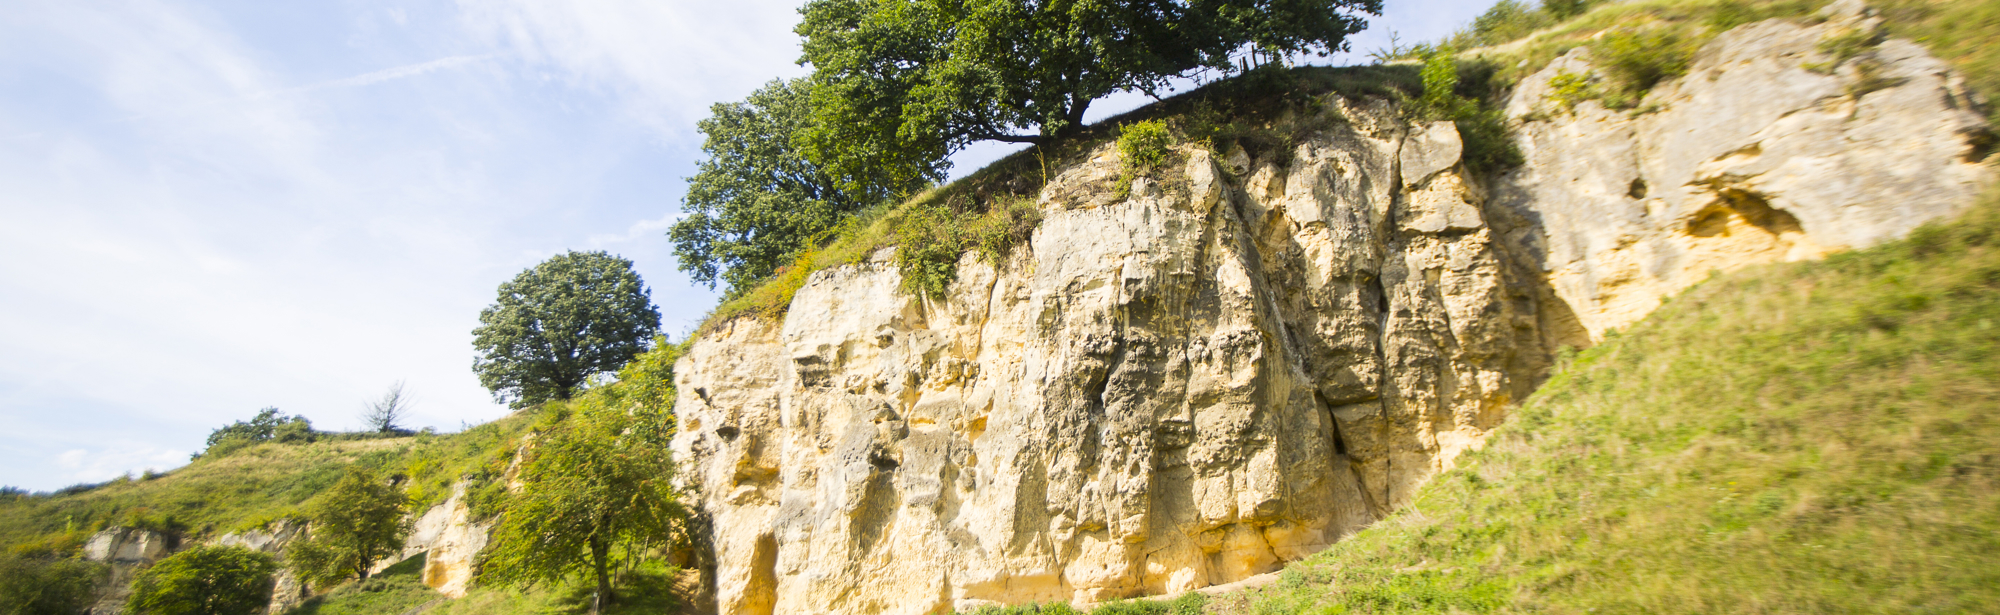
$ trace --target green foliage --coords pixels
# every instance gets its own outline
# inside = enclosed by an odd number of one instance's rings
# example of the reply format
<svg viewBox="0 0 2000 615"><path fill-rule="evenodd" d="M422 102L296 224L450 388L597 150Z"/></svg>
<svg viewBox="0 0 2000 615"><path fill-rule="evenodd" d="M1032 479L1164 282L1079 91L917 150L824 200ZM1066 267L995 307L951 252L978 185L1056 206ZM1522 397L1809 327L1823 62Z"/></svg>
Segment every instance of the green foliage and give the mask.
<svg viewBox="0 0 2000 615"><path fill-rule="evenodd" d="M1608 106L1615 108L1631 108L1659 82L1685 74L1699 45L1693 40L1670 28L1653 28L1649 29L1617 28L1603 34L1592 46L1592 59L1607 76L1615 87L1607 96Z"/></svg>
<svg viewBox="0 0 2000 615"><path fill-rule="evenodd" d="M108 572L103 565L70 558L53 559L0 553L0 615L72 615L80 612L89 604L98 579Z"/></svg>
<svg viewBox="0 0 2000 615"><path fill-rule="evenodd" d="M286 443L310 442L315 437L310 422L302 416L283 417L274 406L263 409L248 422L240 421L213 431L208 437L204 451L194 454L195 459L206 455L219 457L255 444L271 441Z"/></svg>
<svg viewBox="0 0 2000 615"><path fill-rule="evenodd" d="M1143 120L1122 126L1117 143L1124 167L1128 172L1140 175L1148 174L1157 170L1167 162L1174 139L1165 122L1158 120Z"/></svg>
<svg viewBox="0 0 2000 615"><path fill-rule="evenodd" d="M2000 206L2000 192L1993 192L1958 221L1924 226L1904 240L1815 262L1767 266L1716 277L1671 299L1644 322L1576 354L1480 450L1458 458L1457 468L1421 488L1413 505L1286 571L1298 580L1211 602L1216 613L1440 613L1983 612L2000 599L2000 394Z"/></svg>
<svg viewBox="0 0 2000 615"><path fill-rule="evenodd" d="M1174 78L1197 68L1229 70L1236 66L1231 54L1248 45L1264 55L1343 50L1346 37L1366 26L1360 14L1380 14L1380 0L1226 0L1192 3L1119 3L1013 0L816 0L806 5L797 32L804 37L804 61L816 68L812 104L816 120L807 141L810 157L853 177L939 177L947 155L974 141L993 140L1047 144L1082 132L1084 112L1093 101L1121 90L1154 92ZM874 154L892 154L887 162Z"/></svg>
<svg viewBox="0 0 2000 615"><path fill-rule="evenodd" d="M1444 44L1460 48L1480 47L1500 44L1525 37L1540 29L1554 25L1558 20L1545 7L1539 9L1519 0L1501 0L1473 20L1469 29L1457 33Z"/></svg>
<svg viewBox="0 0 2000 615"><path fill-rule="evenodd" d="M1421 74L1423 92L1416 102L1414 114L1418 119L1432 121L1457 117L1468 102L1456 93L1460 80L1459 71L1454 52L1448 47L1436 50L1426 57Z"/></svg>
<svg viewBox="0 0 2000 615"><path fill-rule="evenodd" d="M1493 68L1484 61L1461 65L1452 50L1447 47L1434 50L1426 59L1421 72L1422 94L1408 105L1408 114L1416 121L1452 120L1459 132L1465 148L1463 157L1469 169L1479 173L1497 172L1520 164L1525 160L1513 143L1503 110L1498 105L1499 91L1491 85ZM1467 89L1473 91L1474 96L1466 96Z"/></svg>
<svg viewBox="0 0 2000 615"><path fill-rule="evenodd" d="M669 231L681 269L698 282L725 282L728 297L741 296L804 251L814 248L845 219L875 204L919 190L927 175L902 176L900 181L882 181L873 176L838 177L806 158L796 145L811 125L810 83L802 79L771 82L741 102L714 105L711 117L700 122L705 156L690 181L682 209L687 215ZM871 151L866 157L880 161L883 153Z"/></svg>
<svg viewBox="0 0 2000 615"><path fill-rule="evenodd" d="M479 315L482 325L474 330L476 357L474 366L482 385L493 391L496 399L519 408L551 400L566 399L597 374L614 371L645 350L659 330L659 316L649 300L649 293L629 260L602 252L570 252L550 258L500 286L497 302Z"/></svg>
<svg viewBox="0 0 2000 615"><path fill-rule="evenodd" d="M1542 0L1541 9L1558 21L1570 19L1581 15L1589 9L1592 3L1590 0Z"/></svg>
<svg viewBox="0 0 2000 615"><path fill-rule="evenodd" d="M1602 99L1603 94L1597 83L1590 75L1566 71L1562 71L1550 80L1548 98L1559 106L1565 114L1573 111L1575 106L1586 100Z"/></svg>
<svg viewBox="0 0 2000 615"><path fill-rule="evenodd" d="M956 276L958 263L964 253L976 250L991 264L1002 265L1014 247L1027 241L1041 218L1040 211L1032 203L1020 201L1004 206L996 206L988 213L959 213L938 201L920 201L906 208L897 220L895 260L902 278L903 292L938 300L943 299Z"/></svg>
<svg viewBox="0 0 2000 615"><path fill-rule="evenodd" d="M141 571L133 581L132 592L125 608L126 613L137 615L247 615L264 612L271 598L277 564L271 556L244 548L228 546L198 546L164 558Z"/></svg>
<svg viewBox="0 0 2000 615"><path fill-rule="evenodd" d="M643 552L669 544L684 514L671 481L673 467L666 448L673 429L671 403L671 367L679 348L665 345L626 369L617 385L596 388L570 402L547 405L518 471L522 490L508 501L491 546L482 554L481 581L527 587L582 576L594 579L598 595L611 602L611 567L614 551Z"/></svg>
<svg viewBox="0 0 2000 615"><path fill-rule="evenodd" d="M309 538L292 543L285 555L302 580L324 588L349 577L367 579L369 570L375 563L400 551L415 519L406 515L409 498L405 492L368 468L357 464L351 467L333 487L313 500L306 513L309 523Z"/></svg>

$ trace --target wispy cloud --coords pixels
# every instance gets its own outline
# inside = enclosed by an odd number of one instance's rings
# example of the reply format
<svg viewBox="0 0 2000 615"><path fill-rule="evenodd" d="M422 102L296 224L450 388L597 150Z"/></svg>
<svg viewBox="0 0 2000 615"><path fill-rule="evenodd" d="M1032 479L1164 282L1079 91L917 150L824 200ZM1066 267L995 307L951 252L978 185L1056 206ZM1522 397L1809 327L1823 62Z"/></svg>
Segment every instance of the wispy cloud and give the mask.
<svg viewBox="0 0 2000 615"><path fill-rule="evenodd" d="M480 55L460 55L424 62L375 71L351 77L280 90L282 94L302 93L333 88L354 87L370 85L393 80L418 76L441 70L459 67L493 58L497 54L482 54Z"/></svg>

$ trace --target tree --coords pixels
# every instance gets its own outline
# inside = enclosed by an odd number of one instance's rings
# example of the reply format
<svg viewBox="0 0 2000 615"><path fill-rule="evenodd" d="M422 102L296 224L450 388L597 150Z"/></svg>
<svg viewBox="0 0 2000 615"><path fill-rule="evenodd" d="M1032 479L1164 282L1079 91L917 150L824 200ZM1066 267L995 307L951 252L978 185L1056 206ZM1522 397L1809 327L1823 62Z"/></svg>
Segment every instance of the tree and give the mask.
<svg viewBox="0 0 2000 615"><path fill-rule="evenodd" d="M815 67L812 101L814 123L806 141L811 158L833 167L838 177L865 177L872 173L938 173L946 156L971 142L986 140L1042 144L1080 131L1091 102L1116 91L1157 92L1174 78L1199 68L1232 69L1236 54L1247 49L1263 57L1279 58L1302 52L1328 53L1347 49L1346 37L1366 27L1360 13L1379 15L1382 0L813 0L802 9L803 62ZM870 156L885 152L895 154L887 160Z"/></svg>
<svg viewBox="0 0 2000 615"><path fill-rule="evenodd" d="M351 466L332 488L314 500L308 510L309 538L294 543L287 550L288 559L301 578L316 585L326 586L352 576L365 580L374 564L401 551L413 523L404 513L409 501L403 490L382 479L373 471L359 464Z"/></svg>
<svg viewBox="0 0 2000 615"><path fill-rule="evenodd" d="M523 489L508 502L481 567L481 581L531 586L539 582L556 582L574 575L587 575L595 579L597 598L592 611L614 600L608 574L614 546L639 548L662 545L683 513L671 485L672 465L666 452L672 421L661 401L660 388L671 400L671 347L633 364L613 391L598 391L574 403L558 406L538 426L530 447L525 449L518 477Z"/></svg>
<svg viewBox="0 0 2000 615"><path fill-rule="evenodd" d="M74 559L47 559L16 554L0 555L0 615L71 615L82 611L89 603L98 578L106 572L102 565Z"/></svg>
<svg viewBox="0 0 2000 615"><path fill-rule="evenodd" d="M206 442L205 450L192 456L197 459L206 456L224 456L236 450L259 443L270 441L285 443L311 441L313 433L309 420L301 416L283 417L275 407L265 407L249 422L239 421L212 431Z"/></svg>
<svg viewBox="0 0 2000 615"><path fill-rule="evenodd" d="M875 182L873 177L844 181L806 158L797 141L811 125L810 84L805 78L788 81L773 80L741 102L713 105L711 117L697 124L706 138L702 149L708 157L699 163L682 204L687 216L675 224L668 235L674 243L680 269L713 288L719 279L733 296L748 290L848 216L870 206L922 187L924 177L906 177Z"/></svg>
<svg viewBox="0 0 2000 615"><path fill-rule="evenodd" d="M126 613L152 615L247 615L265 611L271 599L277 565L271 556L244 548L229 546L198 546L163 559L140 572L133 582L133 589L125 608Z"/></svg>
<svg viewBox="0 0 2000 615"><path fill-rule="evenodd" d="M647 348L659 327L659 315L650 302L648 291L628 260L602 252L571 252L550 258L500 286L498 301L480 314L481 326L473 330L477 354L473 367L483 385L493 392L496 399L518 408L555 399L568 399L594 375L614 371Z"/></svg>
<svg viewBox="0 0 2000 615"><path fill-rule="evenodd" d="M366 403L362 417L366 428L375 430L379 433L407 432L395 423L405 417L408 412L411 399L404 391L404 381L396 381L388 390L379 401Z"/></svg>

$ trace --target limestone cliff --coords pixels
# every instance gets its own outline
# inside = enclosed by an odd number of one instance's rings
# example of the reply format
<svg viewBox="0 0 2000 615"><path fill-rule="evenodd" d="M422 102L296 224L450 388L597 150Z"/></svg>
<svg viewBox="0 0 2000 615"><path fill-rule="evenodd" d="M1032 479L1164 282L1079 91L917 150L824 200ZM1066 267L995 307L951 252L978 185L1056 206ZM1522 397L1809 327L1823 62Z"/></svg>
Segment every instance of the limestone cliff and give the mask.
<svg viewBox="0 0 2000 615"><path fill-rule="evenodd" d="M1585 102L1573 112L1551 112L1544 98L1553 75L1590 71L1586 54L1572 53L1521 85L1509 105L1528 164L1498 177L1474 177L1461 162L1463 145L1452 123L1410 124L1389 101L1330 97L1287 152L1182 150L1177 171L1119 189L1120 163L1112 147L1053 174L1037 201L1045 217L1028 246L996 268L968 254L944 300L905 295L889 254L812 275L779 323L741 318L696 341L678 368L676 456L713 527L717 599L723 613L935 613L992 603L1109 598L1175 592L1243 579L1318 550L1408 502L1415 488L1472 446L1544 377L1554 350L1633 322L1666 296L1720 268L1798 259L1888 239L1964 205L1978 188L1988 133L1952 76L1915 46L1894 40L1873 51L1886 72L1810 71L1819 38L1867 23L1852 9L1822 25L1760 22L1723 35L1698 53L1690 76L1657 87L1636 115Z"/></svg>

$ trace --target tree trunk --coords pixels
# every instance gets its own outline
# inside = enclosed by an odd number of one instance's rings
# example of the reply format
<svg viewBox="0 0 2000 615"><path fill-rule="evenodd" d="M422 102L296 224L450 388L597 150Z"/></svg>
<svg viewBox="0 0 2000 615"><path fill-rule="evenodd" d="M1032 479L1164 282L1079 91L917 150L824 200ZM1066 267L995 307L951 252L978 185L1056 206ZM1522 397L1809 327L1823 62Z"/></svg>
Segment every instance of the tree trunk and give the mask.
<svg viewBox="0 0 2000 615"><path fill-rule="evenodd" d="M592 614L601 612L602 606L610 602L611 592L607 574L609 545L600 537L593 537L590 542L594 568L596 574L597 590L592 607Z"/></svg>

